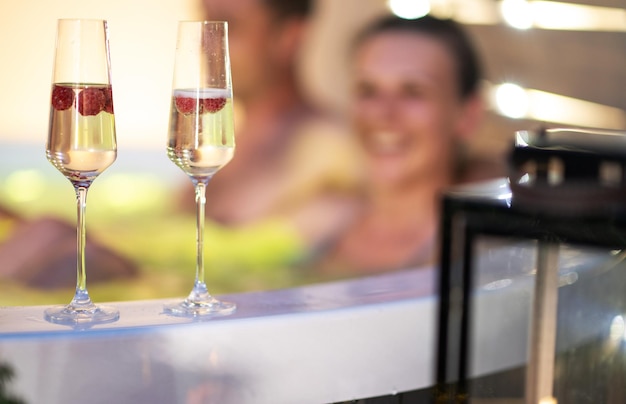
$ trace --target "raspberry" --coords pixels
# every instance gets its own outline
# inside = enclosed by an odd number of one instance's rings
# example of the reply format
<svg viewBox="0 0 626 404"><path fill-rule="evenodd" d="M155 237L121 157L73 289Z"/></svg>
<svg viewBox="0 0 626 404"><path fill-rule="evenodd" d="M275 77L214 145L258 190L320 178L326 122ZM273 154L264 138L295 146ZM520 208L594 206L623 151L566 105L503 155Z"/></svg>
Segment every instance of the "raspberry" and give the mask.
<svg viewBox="0 0 626 404"><path fill-rule="evenodd" d="M214 113L222 109L226 103L226 99L222 97L218 98L209 98L201 99L199 104L197 98L185 97L180 96L175 98L175 106L180 113L187 115L194 113L202 114L204 111Z"/></svg>
<svg viewBox="0 0 626 404"><path fill-rule="evenodd" d="M214 113L222 109L226 103L226 99L224 98L205 98L207 99L203 99L202 105L204 109L204 110L209 112Z"/></svg>
<svg viewBox="0 0 626 404"><path fill-rule="evenodd" d="M184 97L178 96L180 97L175 97L175 105L178 111L185 115L193 114L196 110L196 105L197 103L195 98Z"/></svg>
<svg viewBox="0 0 626 404"><path fill-rule="evenodd" d="M112 91L111 87L107 87L107 88L102 89L102 91L105 97L105 100L104 111L111 114L114 114L113 104Z"/></svg>
<svg viewBox="0 0 626 404"><path fill-rule="evenodd" d="M51 103L54 109L59 110L64 110L68 109L73 105L75 96L74 92L71 88L57 85L54 85L52 92L52 96Z"/></svg>
<svg viewBox="0 0 626 404"><path fill-rule="evenodd" d="M84 89L79 93L78 98L78 110L81 115L85 116L96 115L105 108L106 101L106 97L103 91L99 88L89 87Z"/></svg>

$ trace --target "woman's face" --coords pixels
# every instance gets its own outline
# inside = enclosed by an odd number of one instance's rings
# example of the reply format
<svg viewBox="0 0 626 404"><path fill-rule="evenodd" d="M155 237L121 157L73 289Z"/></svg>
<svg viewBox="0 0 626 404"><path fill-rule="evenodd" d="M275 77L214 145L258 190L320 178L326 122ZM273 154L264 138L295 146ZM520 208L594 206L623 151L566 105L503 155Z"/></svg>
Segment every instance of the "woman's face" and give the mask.
<svg viewBox="0 0 626 404"><path fill-rule="evenodd" d="M452 173L457 138L462 136L460 125L464 108L458 89L455 61L443 44L428 36L409 32L395 31L376 34L363 42L357 49L354 57L352 118L359 138L365 150L370 169L370 180L386 186L393 186L424 179L448 182Z"/></svg>

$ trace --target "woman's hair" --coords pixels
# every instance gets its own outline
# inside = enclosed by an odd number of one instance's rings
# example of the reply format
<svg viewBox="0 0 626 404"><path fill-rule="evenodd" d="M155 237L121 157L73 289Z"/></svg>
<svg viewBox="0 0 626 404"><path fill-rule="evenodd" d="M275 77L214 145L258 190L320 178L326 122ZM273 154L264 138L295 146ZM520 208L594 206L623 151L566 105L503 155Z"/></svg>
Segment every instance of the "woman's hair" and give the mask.
<svg viewBox="0 0 626 404"><path fill-rule="evenodd" d="M310 17L313 8L313 4L312 0L263 0L263 2L267 8L276 14L276 16L282 19L291 17L306 18Z"/></svg>
<svg viewBox="0 0 626 404"><path fill-rule="evenodd" d="M394 16L387 16L369 25L357 35L353 44L353 49L357 48L368 39L380 33L393 32L406 32L426 35L439 41L448 49L455 61L460 94L463 99L477 92L482 74L478 56L468 36L460 24L450 19L440 19L429 15L416 19L404 19Z"/></svg>

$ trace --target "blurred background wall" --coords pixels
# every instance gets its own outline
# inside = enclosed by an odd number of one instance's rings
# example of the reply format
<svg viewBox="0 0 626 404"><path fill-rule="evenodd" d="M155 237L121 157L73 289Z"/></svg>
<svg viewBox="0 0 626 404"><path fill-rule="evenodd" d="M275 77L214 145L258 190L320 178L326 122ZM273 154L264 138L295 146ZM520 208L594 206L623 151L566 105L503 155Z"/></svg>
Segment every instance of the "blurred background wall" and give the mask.
<svg viewBox="0 0 626 404"><path fill-rule="evenodd" d="M107 19L109 23L112 69L119 147L136 145L159 146L163 144L166 135L177 20L197 18L200 12L199 4L194 0L161 0L157 2L145 0L109 0L105 1L87 0L25 0L21 1L3 1L0 6L0 53L2 60L0 67L0 141L35 142L44 145L47 134L50 90L57 18L96 18Z"/></svg>

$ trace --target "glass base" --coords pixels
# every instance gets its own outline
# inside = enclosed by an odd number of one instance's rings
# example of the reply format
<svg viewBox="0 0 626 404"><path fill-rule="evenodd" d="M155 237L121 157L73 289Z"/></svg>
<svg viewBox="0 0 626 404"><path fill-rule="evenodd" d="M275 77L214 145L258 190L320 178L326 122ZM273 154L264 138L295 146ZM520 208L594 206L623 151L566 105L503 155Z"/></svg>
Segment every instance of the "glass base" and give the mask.
<svg viewBox="0 0 626 404"><path fill-rule="evenodd" d="M169 315L181 317L199 317L222 316L229 315L235 312L237 306L233 303L220 301L214 298L210 298L205 301L194 301L187 299L181 302L166 304L164 307L164 313Z"/></svg>
<svg viewBox="0 0 626 404"><path fill-rule="evenodd" d="M120 315L116 308L108 306L99 306L91 305L87 307L76 307L71 304L69 305L49 308L44 311L44 318L51 323L76 326L88 326L98 324L109 323L117 321Z"/></svg>

